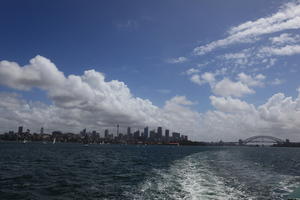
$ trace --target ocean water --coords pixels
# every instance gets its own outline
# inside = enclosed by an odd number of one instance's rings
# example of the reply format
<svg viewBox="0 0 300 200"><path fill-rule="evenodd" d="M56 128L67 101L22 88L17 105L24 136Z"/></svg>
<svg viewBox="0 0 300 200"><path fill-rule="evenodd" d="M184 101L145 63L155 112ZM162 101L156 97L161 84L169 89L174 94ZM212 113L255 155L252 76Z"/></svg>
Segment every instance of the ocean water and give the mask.
<svg viewBox="0 0 300 200"><path fill-rule="evenodd" d="M28 143L24 144L16 143L0 143L0 199L20 199L24 200L29 199L45 200L50 199L60 200L83 199L182 199L219 200L251 199L256 200L273 199L287 199L294 191L300 189L300 149L296 148L246 147L208 147L186 146L144 146L122 145L91 145L87 147L81 144L54 144Z"/></svg>

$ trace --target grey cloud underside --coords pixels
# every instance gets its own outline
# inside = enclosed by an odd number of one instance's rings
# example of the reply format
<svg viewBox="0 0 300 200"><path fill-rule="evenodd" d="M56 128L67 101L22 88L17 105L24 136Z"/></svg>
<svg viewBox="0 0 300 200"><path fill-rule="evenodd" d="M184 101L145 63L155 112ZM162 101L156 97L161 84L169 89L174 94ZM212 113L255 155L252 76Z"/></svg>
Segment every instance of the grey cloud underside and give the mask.
<svg viewBox="0 0 300 200"><path fill-rule="evenodd" d="M114 126L118 123L123 126L143 127L147 125L151 127L161 126L187 134L193 139L210 141L219 139L228 140L234 140L247 137L256 134L264 134L273 135L285 138L297 139L300 129L300 97L295 98L287 97L280 93L274 95L264 104L257 107L244 101L235 98L231 95L217 96L211 96L210 99L214 109L201 114L193 109L197 105L183 96L176 96L166 102L162 108L153 105L151 101L133 96L125 83L116 80L106 81L103 74L92 70L86 71L80 76L72 75L66 76L47 58L37 55L29 64L23 67L14 62L0 61L0 84L19 90L29 90L34 87L44 90L52 101L53 105L46 105L40 102L24 101L20 95L12 93L0 93L0 124L2 131L14 128L20 124L38 130L42 125L47 129L59 129L65 131L78 131L83 128L99 130L99 127ZM240 74L237 79L239 84L248 85L252 87L261 85L260 81L264 79L263 75L251 76ZM217 85L215 74L206 74L201 80ZM226 80L225 85L235 83ZM197 73L196 70L190 73ZM220 70L217 74L223 73ZM232 86L236 90L236 85Z"/></svg>

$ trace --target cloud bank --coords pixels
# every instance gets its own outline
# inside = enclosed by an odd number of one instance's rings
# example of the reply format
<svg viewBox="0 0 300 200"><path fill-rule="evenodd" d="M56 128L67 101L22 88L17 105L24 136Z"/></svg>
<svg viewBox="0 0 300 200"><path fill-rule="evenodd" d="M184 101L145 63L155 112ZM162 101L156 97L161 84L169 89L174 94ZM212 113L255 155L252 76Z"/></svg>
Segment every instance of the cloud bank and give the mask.
<svg viewBox="0 0 300 200"><path fill-rule="evenodd" d="M214 109L202 113L195 110L196 104L183 96L176 96L166 101L164 107L157 107L149 100L135 97L125 83L117 80L106 81L103 74L94 70L87 70L81 76L75 75L65 76L48 58L37 56L30 60L29 65L21 66L14 62L0 61L0 84L18 90L26 91L34 88L38 88L46 92L52 103L50 106L40 102L26 101L19 95L15 93L0 93L0 124L4 132L20 124L37 130L42 126L49 129L59 129L65 131L78 131L84 128L92 130L99 130L103 127L110 127L119 124L124 127L131 126L141 128L145 126L155 127L160 126L187 134L193 139L209 141L219 139L235 141L240 138L244 138L258 134L266 134L284 138L297 139L300 131L300 94L296 98L288 97L281 93L275 94L262 105L256 106L235 98L254 91L249 87L262 87L263 75L252 76L240 73L235 82L229 79L216 80L215 76L219 73L202 75L200 78L210 84L215 95L209 98Z"/></svg>
<svg viewBox="0 0 300 200"><path fill-rule="evenodd" d="M3 61L0 62L0 84L19 90L29 90L32 88L38 88L44 90L54 105L38 107L28 104L15 95L2 95L1 100L9 105L9 101L17 102L18 106L11 107L10 111L15 113L14 109L27 107L32 116L32 121L26 119L23 114L14 115L16 122L26 124L29 126L48 126L53 128L68 129L78 129L86 127L96 129L100 127L120 125L125 126L143 127L148 126L153 127L162 126L180 131L189 130L193 123L200 116L189 108L190 102L184 97L177 96L167 101L165 107L161 108L154 106L150 100L134 97L125 83L118 80L106 81L103 74L94 70L86 70L82 76L72 75L66 76L47 58L41 56L37 56L30 60L29 64L22 67L15 62ZM40 123L33 123L37 115ZM18 112L22 113L22 108ZM9 109L10 105L5 108ZM6 118L7 114L3 117Z"/></svg>

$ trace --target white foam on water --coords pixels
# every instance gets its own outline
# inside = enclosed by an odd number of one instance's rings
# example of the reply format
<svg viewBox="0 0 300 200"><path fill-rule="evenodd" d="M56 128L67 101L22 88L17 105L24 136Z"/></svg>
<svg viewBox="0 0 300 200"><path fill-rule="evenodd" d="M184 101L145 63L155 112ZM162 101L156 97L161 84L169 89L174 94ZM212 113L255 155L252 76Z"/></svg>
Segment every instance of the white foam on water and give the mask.
<svg viewBox="0 0 300 200"><path fill-rule="evenodd" d="M130 199L164 199L205 200L246 200L267 199L278 200L285 199L295 188L299 187L300 177L287 175L279 174L270 167L246 160L235 153L224 151L202 152L190 155L182 159L174 161L170 167L166 169L153 169L150 176L129 194Z"/></svg>
<svg viewBox="0 0 300 200"><path fill-rule="evenodd" d="M278 185L274 191L275 195L276 194L278 193L275 191L280 191L280 196L283 197L288 195L293 192L296 188L299 188L300 184L300 177L298 176L283 176L282 174L282 179L278 184Z"/></svg>
<svg viewBox="0 0 300 200"><path fill-rule="evenodd" d="M170 168L161 170L155 170L154 175L150 177L143 183L139 187L137 193L132 195L134 199L180 199L222 200L231 200L246 199L251 200L252 198L236 188L231 187L227 185L224 179L215 175L207 163L208 157L205 153L198 153L188 156L183 159L175 161Z"/></svg>

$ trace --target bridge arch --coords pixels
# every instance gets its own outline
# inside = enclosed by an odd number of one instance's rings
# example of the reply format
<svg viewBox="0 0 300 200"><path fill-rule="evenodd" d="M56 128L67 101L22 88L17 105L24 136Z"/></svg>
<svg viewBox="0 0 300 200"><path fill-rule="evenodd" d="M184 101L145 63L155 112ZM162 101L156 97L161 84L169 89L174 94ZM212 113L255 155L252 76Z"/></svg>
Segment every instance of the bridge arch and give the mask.
<svg viewBox="0 0 300 200"><path fill-rule="evenodd" d="M247 144L252 142L256 142L256 143L261 141L261 140L265 140L270 141L273 143L275 143L280 144L285 142L283 140L272 136L258 135L257 136L253 136L246 139L242 141L243 144ZM262 143L264 142L260 142Z"/></svg>

